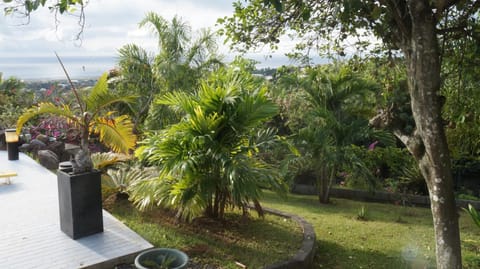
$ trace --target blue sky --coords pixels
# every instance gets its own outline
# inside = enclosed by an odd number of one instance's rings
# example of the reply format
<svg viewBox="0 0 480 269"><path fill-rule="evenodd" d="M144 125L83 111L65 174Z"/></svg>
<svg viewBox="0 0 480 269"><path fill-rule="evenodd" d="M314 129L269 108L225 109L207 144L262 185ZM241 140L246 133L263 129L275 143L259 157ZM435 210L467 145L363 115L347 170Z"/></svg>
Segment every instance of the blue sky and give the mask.
<svg viewBox="0 0 480 269"><path fill-rule="evenodd" d="M74 35L79 31L76 22L76 18L67 16L60 17L61 21L57 29L55 26L54 15L46 9L40 10L33 14L29 24L24 25L24 20L8 17L0 16L0 57L16 57L51 56L55 50L61 55L72 56L116 56L119 48L126 44L133 43L138 44L150 51L154 52L156 48L156 38L147 31L138 28L138 24L147 12L153 11L169 20L176 14L189 22L194 30L207 27L215 29L216 18L231 15L233 11L232 0L182 0L178 1L158 0L91 0L86 9L86 26L81 46L73 40ZM289 49L285 43L281 50L274 53L272 59L267 61L265 65L275 66L288 63L282 55ZM272 53L265 49L249 53L247 57L262 60L264 55ZM223 54L230 54L226 45L219 48Z"/></svg>

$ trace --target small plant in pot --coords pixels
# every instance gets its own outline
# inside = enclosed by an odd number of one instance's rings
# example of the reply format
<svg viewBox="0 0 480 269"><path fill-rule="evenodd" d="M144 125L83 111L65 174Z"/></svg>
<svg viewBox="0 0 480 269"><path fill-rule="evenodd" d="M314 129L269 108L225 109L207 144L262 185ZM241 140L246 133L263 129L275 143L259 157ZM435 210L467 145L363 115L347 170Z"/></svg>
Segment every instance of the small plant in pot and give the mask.
<svg viewBox="0 0 480 269"><path fill-rule="evenodd" d="M95 134L101 143L117 152L127 153L136 146L136 137L133 132L133 124L127 115L116 115L116 111L109 111L111 105L120 102L134 102L135 96L117 96L108 91L107 74L102 75L88 94L83 94L76 89L69 76L61 60L57 55L59 61L67 77L74 95L76 104L57 104L44 102L28 109L20 116L17 122L17 134L21 131L24 124L38 115L50 114L64 118L78 129L80 134L80 149L71 161L72 165L71 171L59 170L57 174L58 178L60 217L61 230L74 239L82 237L103 231L101 188L101 172L94 169L89 148L90 137Z"/></svg>
<svg viewBox="0 0 480 269"><path fill-rule="evenodd" d="M188 256L183 252L179 250L175 249L167 248L156 248L147 250L139 254L135 259L135 267L138 269L181 269L186 268L189 260Z"/></svg>

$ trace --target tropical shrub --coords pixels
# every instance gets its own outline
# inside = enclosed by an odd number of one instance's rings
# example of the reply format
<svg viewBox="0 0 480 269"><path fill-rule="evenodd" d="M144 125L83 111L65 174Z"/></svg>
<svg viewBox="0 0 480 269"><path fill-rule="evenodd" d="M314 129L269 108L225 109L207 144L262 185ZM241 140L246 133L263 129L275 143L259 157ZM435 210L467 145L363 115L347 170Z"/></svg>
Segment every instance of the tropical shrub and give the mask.
<svg viewBox="0 0 480 269"><path fill-rule="evenodd" d="M24 108L30 106L33 101L33 93L25 89L25 84L21 81L15 77L11 77L7 79L2 79L2 74L0 71L0 129L14 128L16 123L17 118L23 113Z"/></svg>
<svg viewBox="0 0 480 269"><path fill-rule="evenodd" d="M105 181L107 186L114 190L118 197L118 194L123 194L124 196L128 196L130 187L138 181L151 180L158 176L158 173L155 167L143 168L139 166L133 166L125 164L121 164L107 170L108 179Z"/></svg>
<svg viewBox="0 0 480 269"><path fill-rule="evenodd" d="M4 80L0 71L0 105L11 104L15 106L24 106L29 105L33 98L33 95L29 92L25 90L25 83L14 77L10 77Z"/></svg>
<svg viewBox="0 0 480 269"><path fill-rule="evenodd" d="M134 96L118 96L108 91L107 82L107 74L103 74L99 79L93 88L84 94L78 91L70 81L75 98L76 104L58 104L47 102L41 103L26 110L18 119L17 124L17 133L21 132L24 125L30 120L42 115L54 115L65 119L77 129L79 133L81 150L76 154L75 160L72 160L74 173L81 173L93 169L93 164L90 155L89 145L92 137L95 136L105 145L115 151L126 153L135 147L136 143L136 137L133 133L133 125L127 115L117 115L116 111L108 110L114 104L120 102L133 102Z"/></svg>
<svg viewBox="0 0 480 269"><path fill-rule="evenodd" d="M360 145L376 137L375 132L368 127L368 117L372 115L374 106L377 85L360 74L344 63L335 63L335 64L308 69L302 74L297 74L297 79L291 80L292 73L289 73L289 80L294 81L304 93L306 102L290 102L293 106L287 116L297 119L292 125L291 131L297 134L295 138L296 145L303 153L302 161L304 169L313 171L316 179L320 202L328 203L330 189L335 180L337 175L349 166L349 170L361 173L363 177L370 178L371 176L362 159L357 157L350 148L351 145ZM291 122L290 118L287 122Z"/></svg>
<svg viewBox="0 0 480 269"><path fill-rule="evenodd" d="M24 109L18 106L14 106L13 104L3 104L5 105L0 105L0 129L4 129L11 128L15 127L17 119L22 114Z"/></svg>
<svg viewBox="0 0 480 269"><path fill-rule="evenodd" d="M342 168L345 175L344 180L344 184L349 187L363 189L370 189L393 192L416 194L426 194L426 186L424 181L413 158L407 149L393 146L387 146L379 142L376 146L368 148L364 146L350 146L350 150L353 151L354 155L361 159L373 177L365 177L355 169L352 170L350 165Z"/></svg>
<svg viewBox="0 0 480 269"><path fill-rule="evenodd" d="M245 209L252 201L259 213L263 213L259 201L262 194L262 188L271 188L281 193L286 192L286 186L281 180L277 169L263 161L259 155L264 149L279 141L273 129L265 129L262 124L277 114L277 106L267 98L266 88L255 82L253 76L234 63L230 68L222 68L216 71L207 79L201 81L200 87L196 93L175 92L166 95L157 101L185 114L181 121L160 132L151 134L142 142L142 146L136 151L136 155L144 164L157 166L159 170L159 178L142 181L132 187L131 197L137 206L144 208L156 204L176 209L179 217L190 219L202 214L215 218L223 218L226 206L236 206Z"/></svg>

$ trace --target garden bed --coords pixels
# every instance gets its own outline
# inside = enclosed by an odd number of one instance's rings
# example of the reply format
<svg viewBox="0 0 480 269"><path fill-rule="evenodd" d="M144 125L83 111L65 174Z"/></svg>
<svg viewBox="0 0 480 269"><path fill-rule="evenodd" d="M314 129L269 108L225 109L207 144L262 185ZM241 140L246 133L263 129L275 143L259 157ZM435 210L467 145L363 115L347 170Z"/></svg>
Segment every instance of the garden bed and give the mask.
<svg viewBox="0 0 480 269"><path fill-rule="evenodd" d="M134 208L127 200L113 202L108 200L104 203L111 213L155 246L160 247L177 248L188 254L191 260L192 268L196 268L200 264L206 268L233 268L237 269L244 265L248 268L260 268L277 263L295 255L302 246L302 229L294 219L267 214L264 220L252 215L248 219L242 218L240 212L232 211L227 214L225 220L221 221L204 218L199 218L188 224L177 221L173 212L160 209L156 209L145 212L141 212Z"/></svg>

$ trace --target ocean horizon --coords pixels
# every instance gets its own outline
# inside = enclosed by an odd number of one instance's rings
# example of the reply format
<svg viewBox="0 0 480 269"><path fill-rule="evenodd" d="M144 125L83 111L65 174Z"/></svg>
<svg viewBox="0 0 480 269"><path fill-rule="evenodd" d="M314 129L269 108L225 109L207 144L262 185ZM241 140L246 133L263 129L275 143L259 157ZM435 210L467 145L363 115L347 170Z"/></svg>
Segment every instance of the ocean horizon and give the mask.
<svg viewBox="0 0 480 269"><path fill-rule="evenodd" d="M14 57L0 57L0 72L2 75L3 79L14 77L23 80L51 80L64 79L66 78L60 64L54 54L50 57L46 56L40 56L28 57L24 56ZM113 56L62 56L61 58L67 71L72 79L83 79L98 78L104 73L114 68L117 61L117 58Z"/></svg>
<svg viewBox="0 0 480 269"><path fill-rule="evenodd" d="M3 78L15 77L21 80L61 80L66 78L61 66L53 53L52 56L0 56L0 72ZM118 60L118 56L60 56L69 74L72 79L95 79L99 77L104 73L109 71L115 67ZM251 58L257 61L256 68L275 68L284 65L290 65L294 63L285 57L275 57L271 58L258 56ZM314 60L318 63L325 63L329 61L315 56ZM231 61L235 56L229 55L224 58L227 62Z"/></svg>

